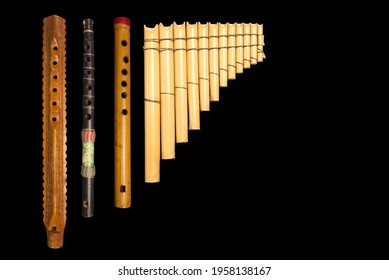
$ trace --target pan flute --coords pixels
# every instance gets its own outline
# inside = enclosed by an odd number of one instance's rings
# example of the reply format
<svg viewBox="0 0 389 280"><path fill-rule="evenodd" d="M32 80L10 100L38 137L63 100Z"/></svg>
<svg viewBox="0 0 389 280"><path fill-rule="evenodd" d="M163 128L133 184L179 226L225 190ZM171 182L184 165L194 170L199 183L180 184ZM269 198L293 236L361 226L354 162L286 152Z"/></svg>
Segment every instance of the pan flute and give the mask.
<svg viewBox="0 0 389 280"><path fill-rule="evenodd" d="M181 24L174 22L170 25L156 24L152 26L143 25L144 37L144 104L145 146L145 182L150 183L160 182L160 164L161 160L174 158L174 143L188 143L188 130L200 130L200 111L211 111L211 102L216 102L220 100L220 88L228 87L228 81L236 79L238 75L265 59L264 48L263 24L253 23L221 23L199 22L191 23L187 21Z"/></svg>

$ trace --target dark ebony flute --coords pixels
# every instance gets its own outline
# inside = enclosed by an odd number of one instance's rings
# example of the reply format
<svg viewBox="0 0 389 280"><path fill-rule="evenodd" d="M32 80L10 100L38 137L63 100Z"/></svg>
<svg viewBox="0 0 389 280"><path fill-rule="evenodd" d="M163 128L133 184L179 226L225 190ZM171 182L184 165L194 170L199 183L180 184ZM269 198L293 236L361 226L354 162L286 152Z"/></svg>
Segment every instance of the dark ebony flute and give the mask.
<svg viewBox="0 0 389 280"><path fill-rule="evenodd" d="M94 41L93 20L89 19L84 19L83 24L84 28L83 33L84 42L83 65L83 124L81 133L82 139L82 165L81 169L82 181L82 217L93 217L94 213L94 179L95 175L94 152L95 133L94 124L94 98L95 100L94 91Z"/></svg>

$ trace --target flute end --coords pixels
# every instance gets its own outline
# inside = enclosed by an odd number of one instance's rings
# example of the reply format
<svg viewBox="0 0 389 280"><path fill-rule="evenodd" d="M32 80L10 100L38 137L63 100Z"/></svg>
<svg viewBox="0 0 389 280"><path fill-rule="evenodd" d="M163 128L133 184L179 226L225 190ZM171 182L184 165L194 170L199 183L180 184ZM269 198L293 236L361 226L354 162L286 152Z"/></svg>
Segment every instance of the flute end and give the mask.
<svg viewBox="0 0 389 280"><path fill-rule="evenodd" d="M88 18L89 19L84 19L83 22L84 30L93 30L93 20Z"/></svg>
<svg viewBox="0 0 389 280"><path fill-rule="evenodd" d="M130 26L130 19L126 17L118 17L114 19L114 24L124 24L128 26Z"/></svg>
<svg viewBox="0 0 389 280"><path fill-rule="evenodd" d="M56 231L56 229L52 229L54 230L48 230L47 233L47 244L49 248L56 249L63 247L64 235L63 231Z"/></svg>
<svg viewBox="0 0 389 280"><path fill-rule="evenodd" d="M88 203L89 202L85 201L83 203L82 212L82 216L85 218L92 218L94 216L93 209L93 208L88 205L84 205Z"/></svg>

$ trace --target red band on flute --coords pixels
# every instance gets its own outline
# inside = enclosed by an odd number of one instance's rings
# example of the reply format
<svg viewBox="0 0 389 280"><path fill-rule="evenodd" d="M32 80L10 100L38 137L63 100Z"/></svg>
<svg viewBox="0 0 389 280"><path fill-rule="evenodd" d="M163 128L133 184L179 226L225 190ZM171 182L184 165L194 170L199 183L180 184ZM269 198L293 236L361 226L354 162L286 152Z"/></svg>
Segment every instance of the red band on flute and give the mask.
<svg viewBox="0 0 389 280"><path fill-rule="evenodd" d="M95 131L93 130L82 130L81 135L82 141L86 141L95 142L95 136L96 138Z"/></svg>
<svg viewBox="0 0 389 280"><path fill-rule="evenodd" d="M116 19L115 17L114 24L124 24L130 26L130 19L125 17L117 17Z"/></svg>

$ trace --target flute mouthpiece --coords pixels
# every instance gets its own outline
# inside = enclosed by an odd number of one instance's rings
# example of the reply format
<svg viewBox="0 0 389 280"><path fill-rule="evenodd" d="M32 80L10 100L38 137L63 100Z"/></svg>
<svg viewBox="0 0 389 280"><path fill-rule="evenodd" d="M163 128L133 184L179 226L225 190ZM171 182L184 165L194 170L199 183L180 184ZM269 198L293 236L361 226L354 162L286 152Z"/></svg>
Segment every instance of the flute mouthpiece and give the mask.
<svg viewBox="0 0 389 280"><path fill-rule="evenodd" d="M91 19L86 19L83 21L84 29L85 30L93 30L93 20Z"/></svg>
<svg viewBox="0 0 389 280"><path fill-rule="evenodd" d="M130 19L126 17L117 17L116 19L115 17L114 24L124 24L130 26Z"/></svg>

